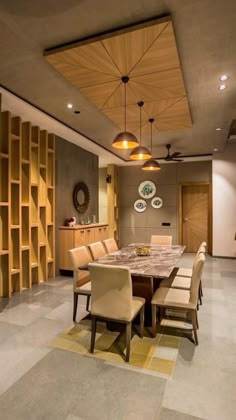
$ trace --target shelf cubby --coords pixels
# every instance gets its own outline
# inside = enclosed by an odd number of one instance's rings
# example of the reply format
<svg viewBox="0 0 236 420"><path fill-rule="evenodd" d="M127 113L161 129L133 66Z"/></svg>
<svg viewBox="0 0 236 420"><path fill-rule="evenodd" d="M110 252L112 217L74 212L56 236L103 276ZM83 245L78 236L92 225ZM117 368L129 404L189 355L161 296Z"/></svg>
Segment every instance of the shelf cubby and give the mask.
<svg viewBox="0 0 236 420"><path fill-rule="evenodd" d="M48 278L53 278L55 274L54 273L54 265L53 261L49 261L48 263L47 272Z"/></svg>
<svg viewBox="0 0 236 420"><path fill-rule="evenodd" d="M31 286L31 276L30 257L30 253L28 249L26 249L22 251L22 287L25 288L30 288Z"/></svg>
<svg viewBox="0 0 236 420"><path fill-rule="evenodd" d="M48 151L53 152L54 152L55 148L55 134L51 133L49 134L48 135Z"/></svg>
<svg viewBox="0 0 236 420"><path fill-rule="evenodd" d="M29 164L24 164L26 163L22 164L22 174L21 193L21 203L24 204L29 204L30 188L30 169Z"/></svg>
<svg viewBox="0 0 236 420"><path fill-rule="evenodd" d="M32 284L38 284L39 282L39 278L38 267L36 266L32 267L31 268L31 280Z"/></svg>
<svg viewBox="0 0 236 420"><path fill-rule="evenodd" d="M20 180L20 165L21 161L20 144L20 139L15 139L17 140L12 140L11 145L11 180Z"/></svg>
<svg viewBox="0 0 236 420"><path fill-rule="evenodd" d="M40 248L39 268L39 282L44 282L47 277L47 258L46 260L47 255L46 250L46 246L43 246L41 247Z"/></svg>
<svg viewBox="0 0 236 420"><path fill-rule="evenodd" d="M39 146L40 136L40 128L37 126L33 126L31 130L31 146L33 147L37 147Z"/></svg>
<svg viewBox="0 0 236 420"><path fill-rule="evenodd" d="M3 255L0 255L0 296L2 296L9 297L11 292L10 289L10 282L9 263L9 255L7 254Z"/></svg>
<svg viewBox="0 0 236 420"><path fill-rule="evenodd" d="M53 223L54 217L54 190L49 188L48 187L47 202L47 220L48 224Z"/></svg>
<svg viewBox="0 0 236 420"><path fill-rule="evenodd" d="M9 189L9 170L8 172L9 166L9 162L7 158L0 157L0 202L8 202L9 200L9 195L8 197Z"/></svg>
<svg viewBox="0 0 236 420"><path fill-rule="evenodd" d="M11 183L11 204L12 202L11 209L11 225L17 225L17 227L20 223L20 186L19 184Z"/></svg>
<svg viewBox="0 0 236 420"><path fill-rule="evenodd" d="M47 182L48 186L53 186L54 184L54 155L52 153L48 153L47 168Z"/></svg>
<svg viewBox="0 0 236 420"><path fill-rule="evenodd" d="M11 229L11 272L14 272L14 270L20 270L21 266L20 261L20 230L19 228L17 229Z"/></svg>
<svg viewBox="0 0 236 420"><path fill-rule="evenodd" d="M46 168L40 168L39 185L39 205L42 206L46 206L47 192L46 175Z"/></svg>
<svg viewBox="0 0 236 420"><path fill-rule="evenodd" d="M11 124L11 117L9 112L7 111L3 112L1 112L0 119L0 129L1 133L0 149L0 153L7 155L9 154L10 144Z"/></svg>
<svg viewBox="0 0 236 420"><path fill-rule="evenodd" d="M48 135L47 131L44 130L40 132L40 153L39 151L40 159L40 165L45 165L46 168L47 160L47 149L48 139Z"/></svg>
<svg viewBox="0 0 236 420"><path fill-rule="evenodd" d="M21 210L21 231L22 247L31 245L30 244L30 240L29 215L29 207L22 207Z"/></svg>
<svg viewBox="0 0 236 420"><path fill-rule="evenodd" d="M12 270L11 275L11 293L17 292L21 291L21 274L19 269L17 270Z"/></svg>
<svg viewBox="0 0 236 420"><path fill-rule="evenodd" d="M40 207L39 227L39 242L40 244L45 243L46 245L46 234L47 230L46 217L46 208L44 207Z"/></svg>
<svg viewBox="0 0 236 420"><path fill-rule="evenodd" d="M47 226L47 255L48 261L53 260L54 256L54 227L52 226Z"/></svg>
<svg viewBox="0 0 236 420"><path fill-rule="evenodd" d="M9 227L8 218L8 207L6 206L0 206L0 251L8 251L9 247L9 230L8 225Z"/></svg>
<svg viewBox="0 0 236 420"><path fill-rule="evenodd" d="M31 224L37 224L38 222L38 187L36 186L31 186Z"/></svg>
<svg viewBox="0 0 236 420"><path fill-rule="evenodd" d="M29 122L24 122L22 125L22 160L27 161L31 160L30 159L30 153L31 135L31 123Z"/></svg>
<svg viewBox="0 0 236 420"><path fill-rule="evenodd" d="M38 253L39 249L38 242L38 227L32 227L31 230L31 265L34 264L38 264Z"/></svg>
<svg viewBox="0 0 236 420"><path fill-rule="evenodd" d="M38 184L39 176L39 162L38 149L33 147L31 149L31 184Z"/></svg>

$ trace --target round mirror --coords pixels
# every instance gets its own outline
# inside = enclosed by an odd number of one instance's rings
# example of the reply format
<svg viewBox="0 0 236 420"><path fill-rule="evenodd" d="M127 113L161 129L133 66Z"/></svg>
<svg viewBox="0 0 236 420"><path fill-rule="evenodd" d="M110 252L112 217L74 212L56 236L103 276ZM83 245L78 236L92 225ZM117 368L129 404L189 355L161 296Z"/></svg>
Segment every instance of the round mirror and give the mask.
<svg viewBox="0 0 236 420"><path fill-rule="evenodd" d="M76 185L73 192L73 200L74 206L79 213L82 214L87 210L89 203L89 190L86 184L82 182L81 182L77 184Z"/></svg>

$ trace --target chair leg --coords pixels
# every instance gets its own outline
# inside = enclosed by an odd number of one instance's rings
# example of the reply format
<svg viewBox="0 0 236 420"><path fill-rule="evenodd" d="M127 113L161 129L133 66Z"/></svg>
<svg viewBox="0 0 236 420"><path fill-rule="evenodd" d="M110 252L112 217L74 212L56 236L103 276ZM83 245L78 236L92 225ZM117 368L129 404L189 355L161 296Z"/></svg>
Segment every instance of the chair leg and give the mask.
<svg viewBox="0 0 236 420"><path fill-rule="evenodd" d="M73 313L73 322L76 322L77 306L78 306L78 293L74 293L74 298Z"/></svg>
<svg viewBox="0 0 236 420"><path fill-rule="evenodd" d="M200 286L198 292L198 297L200 304L201 306L202 304L202 299L200 290Z"/></svg>
<svg viewBox="0 0 236 420"><path fill-rule="evenodd" d="M199 328L198 317L197 312L195 309L194 314L195 312L196 324L198 330Z"/></svg>
<svg viewBox="0 0 236 420"><path fill-rule="evenodd" d="M144 304L140 311L140 337L143 338L144 330Z"/></svg>
<svg viewBox="0 0 236 420"><path fill-rule="evenodd" d="M157 319L157 315L156 313L157 309L155 304L150 305L152 306L152 333L154 338L156 335L156 329L157 321L156 317Z"/></svg>
<svg viewBox="0 0 236 420"><path fill-rule="evenodd" d="M92 325L91 338L90 353L94 353L94 349L96 334L96 328L97 320L95 316L92 316Z"/></svg>
<svg viewBox="0 0 236 420"><path fill-rule="evenodd" d="M126 324L126 362L129 362L130 356L130 347L131 337L132 323L130 322Z"/></svg>
<svg viewBox="0 0 236 420"><path fill-rule="evenodd" d="M202 298L203 296L203 291L202 287L202 283L200 280L200 292Z"/></svg>
<svg viewBox="0 0 236 420"><path fill-rule="evenodd" d="M196 345L198 345L198 341L197 330L196 319L195 312L193 309L191 312L191 316L193 329L195 344Z"/></svg>
<svg viewBox="0 0 236 420"><path fill-rule="evenodd" d="M89 311L90 295L88 295L87 298L86 307L86 311Z"/></svg>

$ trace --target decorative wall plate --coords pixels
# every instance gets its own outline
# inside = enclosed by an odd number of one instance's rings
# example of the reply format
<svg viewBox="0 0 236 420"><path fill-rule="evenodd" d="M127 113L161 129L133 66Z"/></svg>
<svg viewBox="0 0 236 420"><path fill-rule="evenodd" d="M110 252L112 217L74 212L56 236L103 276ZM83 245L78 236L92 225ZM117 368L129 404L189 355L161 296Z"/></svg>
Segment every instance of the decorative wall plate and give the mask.
<svg viewBox="0 0 236 420"><path fill-rule="evenodd" d="M159 197L155 197L151 200L151 204L153 208L157 209L162 207L163 205L163 200Z"/></svg>
<svg viewBox="0 0 236 420"><path fill-rule="evenodd" d="M144 181L139 185L138 192L139 190L139 195L143 198L144 198L148 199L153 197L154 196L156 192L156 188L155 184L151 181Z"/></svg>
<svg viewBox="0 0 236 420"><path fill-rule="evenodd" d="M145 211L147 207L147 202L146 204L145 200L141 199L139 199L135 201L134 205L134 209L138 212L143 212Z"/></svg>

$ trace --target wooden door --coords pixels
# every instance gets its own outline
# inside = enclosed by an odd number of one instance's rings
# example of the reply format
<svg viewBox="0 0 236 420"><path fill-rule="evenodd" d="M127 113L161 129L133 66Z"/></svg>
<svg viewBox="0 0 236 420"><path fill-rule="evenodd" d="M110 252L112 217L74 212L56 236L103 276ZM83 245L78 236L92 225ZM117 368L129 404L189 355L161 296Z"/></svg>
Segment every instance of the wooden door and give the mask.
<svg viewBox="0 0 236 420"><path fill-rule="evenodd" d="M200 244L205 240L209 245L209 210L210 206L209 185L207 184L193 184L191 185L182 185L181 203L182 210L181 208L182 221L180 220L181 225L182 223L182 244L186 246L186 252L196 252L198 249Z"/></svg>

